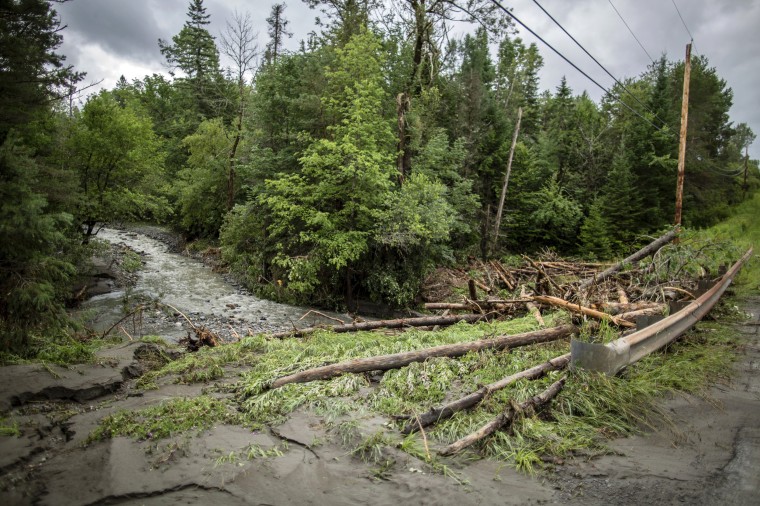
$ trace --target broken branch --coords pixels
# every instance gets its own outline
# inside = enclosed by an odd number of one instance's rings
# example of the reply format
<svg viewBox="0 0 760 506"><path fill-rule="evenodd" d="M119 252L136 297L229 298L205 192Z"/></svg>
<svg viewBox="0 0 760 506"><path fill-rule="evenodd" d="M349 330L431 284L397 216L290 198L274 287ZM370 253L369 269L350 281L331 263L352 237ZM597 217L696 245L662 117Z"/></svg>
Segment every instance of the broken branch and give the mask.
<svg viewBox="0 0 760 506"><path fill-rule="evenodd" d="M513 420L518 411L524 411L531 408L537 409L545 405L559 393L567 378L563 376L561 379L554 383L544 391L516 406L509 408L478 430L464 437L440 451L440 455L450 455L456 453L493 433Z"/></svg>
<svg viewBox="0 0 760 506"><path fill-rule="evenodd" d="M439 408L434 408L419 416L408 417L409 421L402 431L405 435L410 433L451 417L457 412L473 407L494 392L510 385L521 379L536 379L544 375L547 371L565 368L569 362L571 355L567 353L533 367L506 377L498 381L485 386L470 394Z"/></svg>

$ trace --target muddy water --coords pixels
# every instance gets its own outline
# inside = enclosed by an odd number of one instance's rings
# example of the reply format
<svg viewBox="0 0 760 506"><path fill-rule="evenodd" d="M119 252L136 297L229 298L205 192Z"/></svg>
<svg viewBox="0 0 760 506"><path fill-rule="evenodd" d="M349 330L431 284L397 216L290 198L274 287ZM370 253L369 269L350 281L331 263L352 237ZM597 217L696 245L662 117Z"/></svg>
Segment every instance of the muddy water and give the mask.
<svg viewBox="0 0 760 506"><path fill-rule="evenodd" d="M168 251L168 245L139 233L104 228L98 234L98 238L114 244L123 244L142 255L144 264L135 287L127 292L121 290L94 297L83 304L83 309L89 313L91 322L96 327L102 328L111 325L124 315L125 297L144 296L174 306L195 320L210 324L221 321L227 326L229 321L245 321L257 331L278 330L331 322L336 322L313 314L301 319L308 312L309 308L281 304L253 296L232 285L221 276L197 260ZM159 328L153 330L169 337L179 337L186 333L174 319L163 322L154 322ZM350 321L348 316L320 311L334 318Z"/></svg>

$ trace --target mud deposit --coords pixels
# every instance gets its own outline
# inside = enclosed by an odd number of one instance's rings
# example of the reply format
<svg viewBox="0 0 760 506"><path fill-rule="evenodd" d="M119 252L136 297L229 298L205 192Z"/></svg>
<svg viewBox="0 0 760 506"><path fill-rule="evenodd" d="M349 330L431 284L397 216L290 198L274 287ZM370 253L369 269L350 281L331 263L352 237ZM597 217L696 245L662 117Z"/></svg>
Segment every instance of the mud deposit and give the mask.
<svg viewBox="0 0 760 506"><path fill-rule="evenodd" d="M590 460L574 460L557 465L538 476L526 476L496 462L453 459L446 462L464 483L438 473L419 460L391 448L392 465L386 468L366 463L352 455L337 435L327 430L322 419L309 411L297 410L284 424L260 431L222 425L155 441L137 441L122 437L85 445L85 440L101 418L119 409L139 409L171 398L196 396L208 387L175 385L168 379L157 390L135 391L132 378L144 366L134 352L144 344L132 343L100 353L100 364L65 369L29 365L0 368L0 408L5 414L5 423L17 423L20 435L0 438L0 504L84 504L250 504L254 505L321 504L453 504L756 504L760 485L760 378L760 297L748 301L745 309L753 314L752 320L736 327L743 341L732 384L713 387L710 400L679 396L664 402L675 423L639 436L610 442L615 454ZM385 420L359 414L364 428L382 424Z"/></svg>

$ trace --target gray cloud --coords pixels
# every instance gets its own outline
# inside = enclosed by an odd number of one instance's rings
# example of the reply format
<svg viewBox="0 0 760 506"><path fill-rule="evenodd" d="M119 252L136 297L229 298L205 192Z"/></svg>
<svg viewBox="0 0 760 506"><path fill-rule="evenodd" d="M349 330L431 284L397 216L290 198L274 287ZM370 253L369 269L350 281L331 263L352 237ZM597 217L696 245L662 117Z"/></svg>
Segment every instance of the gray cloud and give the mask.
<svg viewBox="0 0 760 506"><path fill-rule="evenodd" d="M161 56L157 47L157 38L166 36L157 21L157 17L164 17L169 13L178 20L179 24L183 23L184 9L177 12L169 7L173 5L182 6L185 2L177 1L152 2L148 0L115 1L111 0L76 0L59 5L57 9L67 29L64 33L64 38L74 35L80 44L91 44L100 46L103 50L117 58L125 58L146 63L158 63ZM161 5L160 10L155 9L157 5Z"/></svg>
<svg viewBox="0 0 760 506"><path fill-rule="evenodd" d="M146 73L165 71L157 43L158 38L170 39L184 24L188 0L72 0L57 7L65 24L63 52L77 68L88 72L91 79L105 78L104 86L111 86L120 73L136 72L126 78L141 78ZM705 55L734 92L734 106L731 113L733 122L747 122L760 136L760 85L760 67L757 56L759 38L756 33L760 22L760 2L752 0L675 0L694 37L696 51ZM606 0L542 0L541 4L602 63L618 78L635 77L646 71L649 60ZM683 60L685 44L690 40L671 1L663 0L611 0L653 58L666 54L670 60ZM504 5L513 8L516 15L604 86L609 88L614 82L573 44L531 0L503 0ZM217 38L234 12L249 13L259 33L259 44L262 48L268 40L265 20L275 0L206 0L205 5L211 17L210 30ZM554 90L564 74L576 94L586 90L597 100L603 92L522 29L519 34L527 43L536 42L545 60L541 76L541 88ZM294 37L285 42L289 49L296 49L300 40L314 29L314 19L320 11L309 9L301 0L286 0L286 13ZM760 140L751 148L751 157L760 158Z"/></svg>

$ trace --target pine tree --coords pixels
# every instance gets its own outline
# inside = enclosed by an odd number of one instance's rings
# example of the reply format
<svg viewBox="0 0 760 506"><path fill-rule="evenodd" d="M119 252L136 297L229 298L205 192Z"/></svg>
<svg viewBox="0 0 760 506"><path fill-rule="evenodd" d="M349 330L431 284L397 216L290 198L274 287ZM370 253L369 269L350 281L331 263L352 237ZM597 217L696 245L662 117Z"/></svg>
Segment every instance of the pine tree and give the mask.
<svg viewBox="0 0 760 506"><path fill-rule="evenodd" d="M270 37L270 42L266 45L265 59L268 64L276 63L278 57L283 52L284 37L292 37L292 32L288 31L289 22L284 16L284 11L286 7L286 3L281 3L272 5L270 16L266 20L268 26L268 33Z"/></svg>
<svg viewBox="0 0 760 506"><path fill-rule="evenodd" d="M219 55L215 40L206 27L209 23L210 16L203 5L203 0L191 0L187 14L187 19L181 31L173 37L171 44L163 40L159 40L160 49L172 71L180 70L184 75L180 82L186 84L192 100L192 105L199 115L199 119L215 117L216 113L215 100L219 94L219 89L222 78L219 65Z"/></svg>
<svg viewBox="0 0 760 506"><path fill-rule="evenodd" d="M60 21L50 2L44 0L6 1L0 3L0 144L4 142L11 128L23 126L39 113L49 111L52 101L68 93L83 76L65 64L65 57L55 52L62 42Z"/></svg>
<svg viewBox="0 0 760 506"><path fill-rule="evenodd" d="M379 115L385 94L382 88L382 65L379 41L371 32L365 30L337 51L337 65L327 74L331 87L323 101L326 109L339 118L338 123L330 127L330 138L314 140L301 157L302 172L267 181L267 194L262 197L263 203L274 213L270 233L279 238L280 253L274 261L286 270L290 289L309 296L321 285L332 285L334 290L342 285L348 303L353 295L352 281L354 265L369 251L371 239L389 192L393 186L393 138L388 121Z"/></svg>
<svg viewBox="0 0 760 506"><path fill-rule="evenodd" d="M68 238L66 233L71 222L71 216L63 213L52 214L47 211L47 202L44 196L34 190L39 170L38 164L19 143L15 134L10 134L0 148L0 351L22 353L29 346L30 334L65 319L63 303L65 289L75 270L62 252L68 248Z"/></svg>

